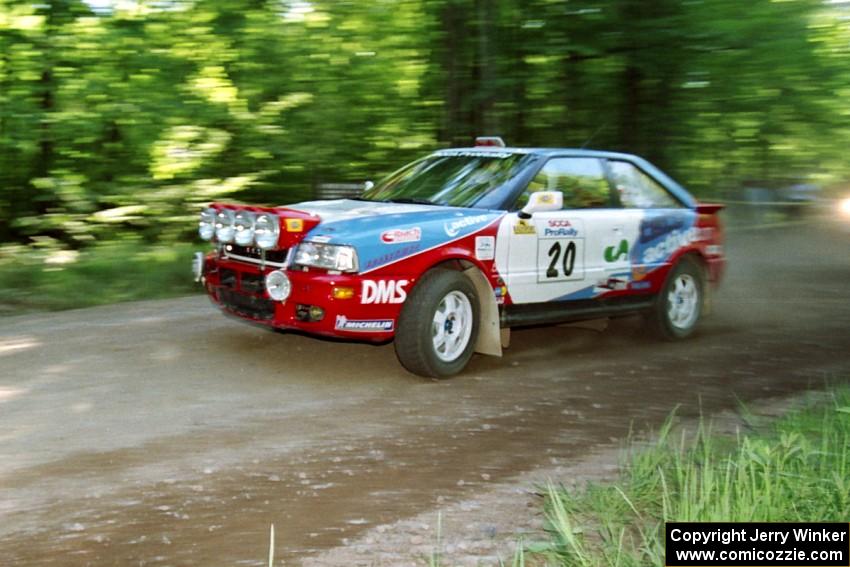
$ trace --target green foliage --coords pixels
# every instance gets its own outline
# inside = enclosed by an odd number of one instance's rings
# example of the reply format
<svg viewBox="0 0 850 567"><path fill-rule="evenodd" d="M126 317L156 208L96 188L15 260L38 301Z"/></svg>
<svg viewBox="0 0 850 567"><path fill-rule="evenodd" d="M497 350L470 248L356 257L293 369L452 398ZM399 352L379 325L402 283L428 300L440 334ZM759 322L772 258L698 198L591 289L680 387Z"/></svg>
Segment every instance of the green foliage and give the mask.
<svg viewBox="0 0 850 567"><path fill-rule="evenodd" d="M584 493L553 486L548 488L545 509L552 541L528 546L531 550L559 565L597 565L639 566L664 564L664 521L707 522L736 521L796 522L839 521L850 514L850 483L850 390L845 388L834 391L830 402L790 414L759 433L731 438L716 436L702 424L693 439L670 437L670 422L663 428L658 441L651 448L639 449L628 457L621 480L615 485L591 485Z"/></svg>
<svg viewBox="0 0 850 567"><path fill-rule="evenodd" d="M162 298L199 292L190 271L193 247L187 244L172 246L142 244L137 241L119 241L95 245L81 252L58 249L55 242L40 240L35 247L9 246L0 249L0 289L4 290L0 302L0 314L12 314L34 310L54 310L79 308L132 300Z"/></svg>
<svg viewBox="0 0 850 567"><path fill-rule="evenodd" d="M850 30L846 4L819 0L682 2L678 0L433 0L338 2L327 0L187 0L115 2L96 11L84 0L0 1L0 242L28 244L45 235L74 251L134 234L149 243L186 242L194 237L193 217L204 203L217 199L283 204L309 198L318 183L374 180L435 147L469 143L476 134L500 134L512 145L595 147L643 154L703 196L724 196L749 179L770 187L804 177L822 183L846 179L849 172L843 149L850 143Z"/></svg>

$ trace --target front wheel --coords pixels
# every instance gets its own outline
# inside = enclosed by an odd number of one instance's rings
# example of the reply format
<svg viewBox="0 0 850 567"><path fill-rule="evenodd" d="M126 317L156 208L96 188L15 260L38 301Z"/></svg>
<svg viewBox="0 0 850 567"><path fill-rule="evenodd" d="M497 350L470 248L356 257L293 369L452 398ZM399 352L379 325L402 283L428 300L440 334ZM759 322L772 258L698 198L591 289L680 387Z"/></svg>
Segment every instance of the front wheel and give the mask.
<svg viewBox="0 0 850 567"><path fill-rule="evenodd" d="M649 318L650 325L657 335L668 340L674 340L686 338L693 333L701 316L704 300L705 279L702 268L694 261L685 257L674 267L657 299Z"/></svg>
<svg viewBox="0 0 850 567"><path fill-rule="evenodd" d="M399 317L394 345L398 359L405 368L415 374L428 377L447 377L458 373L465 367L472 355L478 331L479 308L478 299L472 282L459 271L437 268L426 273L407 299Z"/></svg>

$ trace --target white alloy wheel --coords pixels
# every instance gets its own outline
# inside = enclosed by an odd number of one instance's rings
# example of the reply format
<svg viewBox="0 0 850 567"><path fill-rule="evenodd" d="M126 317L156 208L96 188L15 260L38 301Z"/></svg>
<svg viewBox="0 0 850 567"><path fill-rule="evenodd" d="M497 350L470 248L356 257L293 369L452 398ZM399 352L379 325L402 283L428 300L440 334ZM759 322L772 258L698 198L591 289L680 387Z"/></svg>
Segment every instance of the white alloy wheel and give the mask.
<svg viewBox="0 0 850 567"><path fill-rule="evenodd" d="M456 270L438 267L430 270L418 281L402 307L397 323L394 345L399 361L409 371L422 377L445 378L461 372L472 356L478 333L479 301L474 284L466 275Z"/></svg>
<svg viewBox="0 0 850 567"><path fill-rule="evenodd" d="M667 307L670 324L678 330L689 330L695 323L699 315L699 287L694 277L686 273L681 273L676 276L667 294Z"/></svg>
<svg viewBox="0 0 850 567"><path fill-rule="evenodd" d="M473 326L473 309L468 297L459 291L453 290L443 297L435 311L432 323L432 339L435 353L438 358L445 362L453 362L463 354L470 340Z"/></svg>
<svg viewBox="0 0 850 567"><path fill-rule="evenodd" d="M705 272L697 260L686 255L674 266L648 315L647 321L652 331L661 338L668 340L677 340L686 338L694 332L702 315L705 285Z"/></svg>

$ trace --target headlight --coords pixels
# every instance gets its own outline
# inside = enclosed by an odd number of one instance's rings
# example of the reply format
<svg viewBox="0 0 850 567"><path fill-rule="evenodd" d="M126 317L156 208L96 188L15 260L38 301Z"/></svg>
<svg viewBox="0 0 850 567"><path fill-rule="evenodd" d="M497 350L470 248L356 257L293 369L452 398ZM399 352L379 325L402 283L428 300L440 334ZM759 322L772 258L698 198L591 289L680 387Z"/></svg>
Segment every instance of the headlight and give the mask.
<svg viewBox="0 0 850 567"><path fill-rule="evenodd" d="M266 214L261 214L256 217L254 228L255 240L258 246L264 249L269 249L274 248L277 244L280 232L280 223L279 219L276 215Z"/></svg>
<svg viewBox="0 0 850 567"><path fill-rule="evenodd" d="M850 197L842 199L839 203L839 210L841 214L845 217L850 218Z"/></svg>
<svg viewBox="0 0 850 567"><path fill-rule="evenodd" d="M297 249L294 263L299 265L310 266L345 272L351 272L358 270L358 263L356 251L353 247L349 246L326 244L310 242L302 242Z"/></svg>
<svg viewBox="0 0 850 567"><path fill-rule="evenodd" d="M201 212L199 224L199 235L204 240L210 240L214 236L216 228L216 210L208 207Z"/></svg>
<svg viewBox="0 0 850 567"><path fill-rule="evenodd" d="M234 239L236 243L241 246L251 246L254 241L254 226L255 216L253 213L246 211L239 211L234 218L234 224L235 234Z"/></svg>
<svg viewBox="0 0 850 567"><path fill-rule="evenodd" d="M271 299L278 301L284 301L290 295L291 289L291 283L287 275L283 271L277 270L268 274L265 279L266 290Z"/></svg>
<svg viewBox="0 0 850 567"><path fill-rule="evenodd" d="M216 214L215 234L218 241L224 243L232 241L235 229L234 228L235 215L233 211L228 209L222 209Z"/></svg>

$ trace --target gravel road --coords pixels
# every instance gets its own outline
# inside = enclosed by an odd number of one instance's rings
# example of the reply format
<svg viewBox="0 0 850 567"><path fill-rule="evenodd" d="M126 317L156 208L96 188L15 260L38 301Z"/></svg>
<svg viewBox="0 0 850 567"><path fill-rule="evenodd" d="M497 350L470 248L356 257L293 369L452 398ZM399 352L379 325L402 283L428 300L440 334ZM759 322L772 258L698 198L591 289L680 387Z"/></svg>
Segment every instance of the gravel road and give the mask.
<svg viewBox="0 0 850 567"><path fill-rule="evenodd" d="M391 344L377 347L268 332L221 316L203 296L0 319L0 565L264 565L270 523L276 525L277 557L287 564L384 564L368 545L379 543L388 526L461 510L484 521L470 529L503 530L529 523L508 506L481 507L482 495L527 490L529 481L545 473L572 475L577 463L594 463L590 456L613 451L631 429L656 426L679 404L682 416L723 411L739 402L786 396L833 380L847 381L850 368L850 260L847 237L801 224L729 235L730 270L709 317L693 340L672 344L648 340L635 319L613 321L606 329L570 326L517 330L504 358L475 357L463 375L447 381L429 382L406 373L396 362ZM406 531L386 564L401 564L430 543ZM469 557L478 552L472 544L462 548Z"/></svg>

